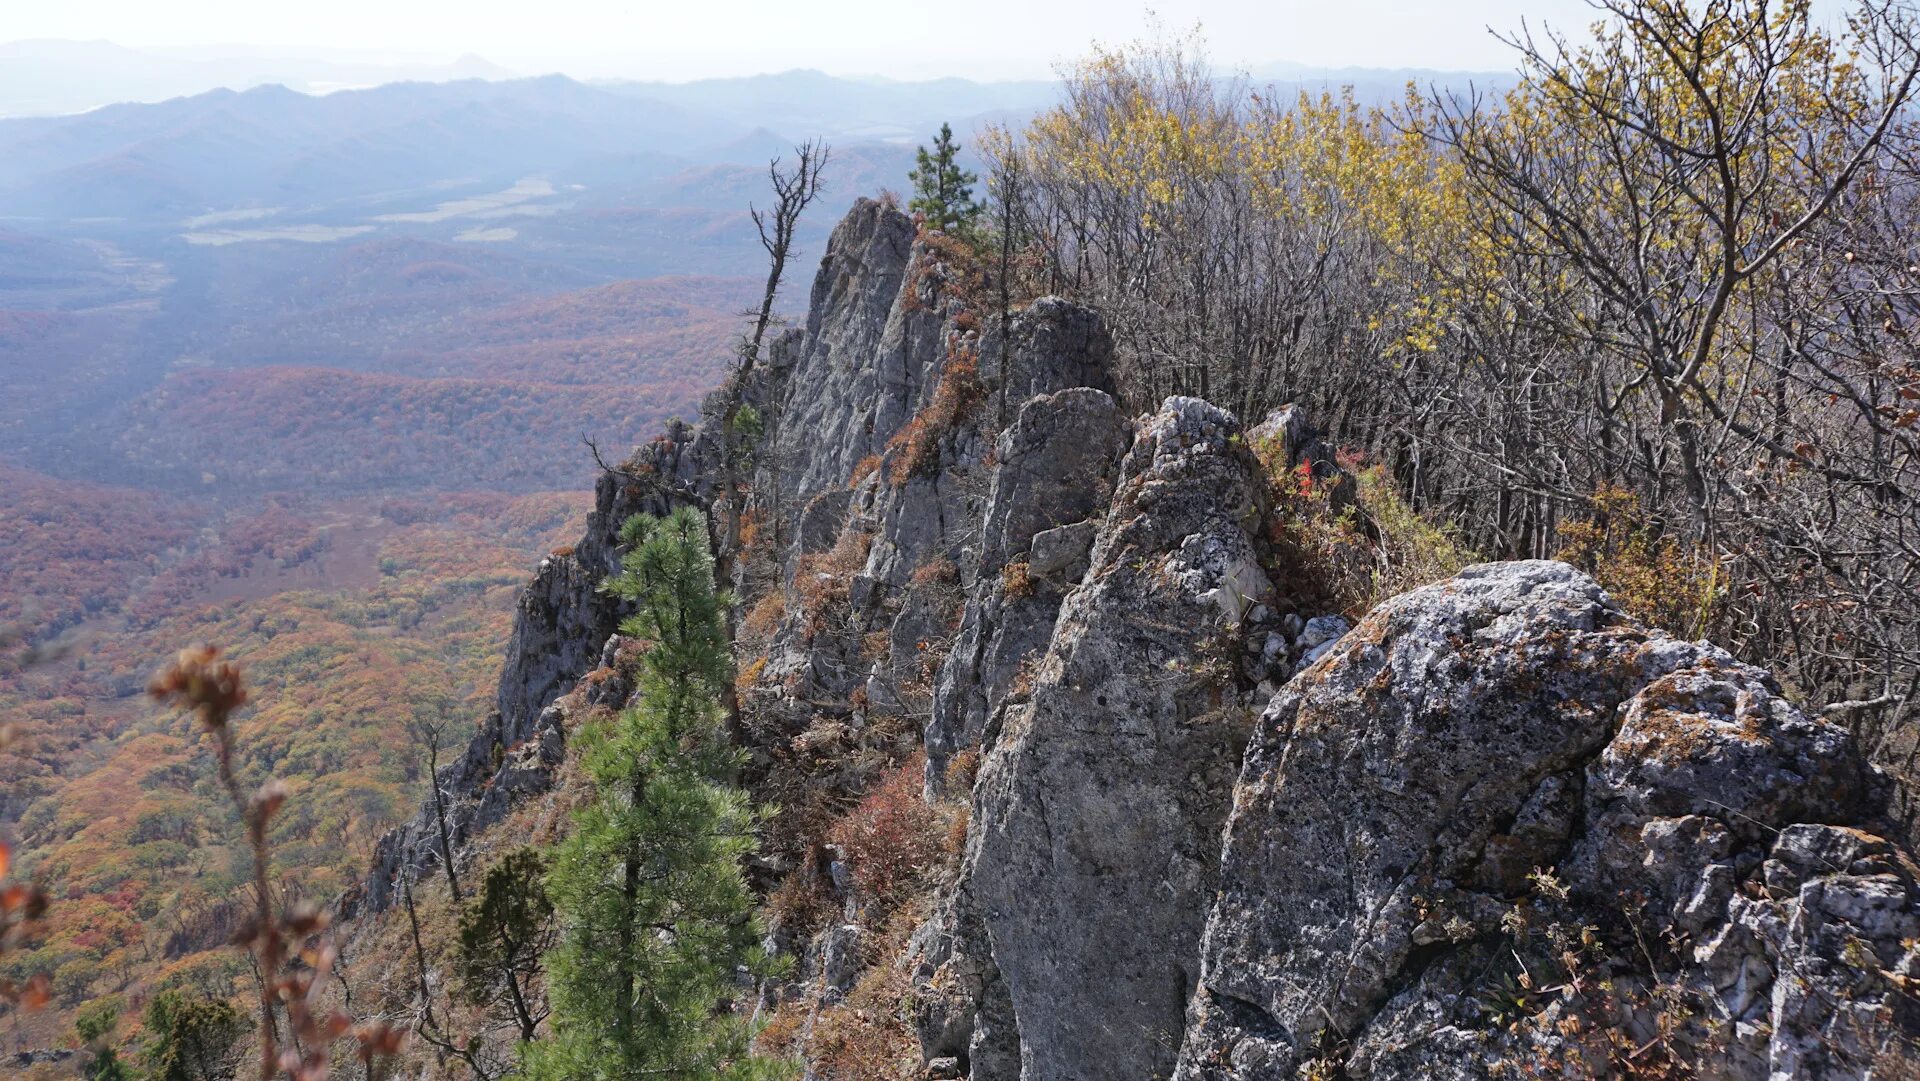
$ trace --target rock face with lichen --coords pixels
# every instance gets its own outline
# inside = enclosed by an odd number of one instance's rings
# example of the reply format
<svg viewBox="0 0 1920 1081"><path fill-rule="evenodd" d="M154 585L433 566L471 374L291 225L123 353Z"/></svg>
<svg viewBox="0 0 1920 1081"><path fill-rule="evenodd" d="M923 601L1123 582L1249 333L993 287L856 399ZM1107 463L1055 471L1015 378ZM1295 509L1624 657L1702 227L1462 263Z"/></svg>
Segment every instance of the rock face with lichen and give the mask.
<svg viewBox="0 0 1920 1081"><path fill-rule="evenodd" d="M924 306L899 304L914 242L913 224L906 216L875 201L862 198L836 227L814 282L806 325L776 343L774 365L783 371L786 406L773 433L772 464L780 472L780 485L796 510L823 491L843 489L858 460L881 450L893 432L910 418L931 392L940 318Z"/></svg>
<svg viewBox="0 0 1920 1081"><path fill-rule="evenodd" d="M1107 502L1128 428L1110 394L1090 386L1029 399L996 444L997 467L982 519L974 587L953 646L939 674L925 735L928 787L937 794L948 789L946 774L958 754L979 750L997 737L1008 693L1030 675L1049 642L1063 597L1085 576L1098 523L1090 517Z"/></svg>
<svg viewBox="0 0 1920 1081"><path fill-rule="evenodd" d="M1561 563L1485 564L1385 604L1274 699L1256 726L1235 792L1178 1073L1182 1079L1274 1079L1327 1075L1382 1079L1492 1077L1528 1066L1544 1076L1633 1076L1628 1063L1702 1063L1710 1077L1863 1078L1882 1055L1882 1077L1920 1021L1907 981L1920 972L1920 916L1910 870L1884 840L1857 829L1873 793L1844 731L1792 708L1769 677L1708 645L1673 641L1626 618L1591 580Z"/></svg>
<svg viewBox="0 0 1920 1081"><path fill-rule="evenodd" d="M1175 398L1141 424L1119 468L1119 485L1090 552L1084 579L1065 599L1025 701L1011 707L974 790L972 832L948 926L922 962L925 984L937 986L950 966L958 983L993 987L976 1005L971 1026L951 1004L923 1033L952 1043L964 1035L974 1078L1163 1076L1171 1070L1193 981L1203 912L1213 889L1218 837L1248 718L1241 706L1241 633L1254 609L1271 612L1272 589L1253 538L1266 510L1236 421L1196 398Z"/></svg>

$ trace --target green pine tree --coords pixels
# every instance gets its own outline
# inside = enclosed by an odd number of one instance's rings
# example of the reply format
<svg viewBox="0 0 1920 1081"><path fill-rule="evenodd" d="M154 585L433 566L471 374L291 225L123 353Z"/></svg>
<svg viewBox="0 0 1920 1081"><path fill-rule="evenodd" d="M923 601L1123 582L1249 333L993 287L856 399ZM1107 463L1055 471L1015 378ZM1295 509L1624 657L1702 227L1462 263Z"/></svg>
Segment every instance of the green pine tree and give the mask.
<svg viewBox="0 0 1920 1081"><path fill-rule="evenodd" d="M239 1042L251 1026L246 1014L227 1000L172 987L156 994L148 1003L144 1015L143 1057L151 1081L231 1081L237 1075L241 1053Z"/></svg>
<svg viewBox="0 0 1920 1081"><path fill-rule="evenodd" d="M931 149L923 146L916 151L916 168L908 174L915 191L908 208L923 215L928 225L946 232L960 232L970 227L983 208L972 199L972 186L978 179L976 174L961 169L957 163L958 145L954 142L950 125L943 123Z"/></svg>
<svg viewBox="0 0 1920 1081"><path fill-rule="evenodd" d="M113 1038L118 1024L121 1002L118 995L91 1003L80 1010L75 1019L76 1034L91 1053L81 1066L81 1075L89 1081L131 1081L130 1073L120 1058Z"/></svg>
<svg viewBox="0 0 1920 1081"><path fill-rule="evenodd" d="M459 953L462 988L471 1004L485 1007L514 1027L521 1041L533 1041L546 1012L533 988L541 970L542 954L550 945L553 906L544 886L546 864L535 850L523 847L510 852L486 872L478 896L469 901L460 913Z"/></svg>
<svg viewBox="0 0 1920 1081"><path fill-rule="evenodd" d="M554 1037L526 1047L526 1073L537 1081L665 1081L772 1077L784 1073L786 1064L749 1055L751 1026L725 1003L743 991L738 974L759 966L752 898L742 867L753 850L756 814L741 790L727 782L740 761L723 734L720 700L729 674L722 599L714 591L706 520L685 507L664 519L636 516L621 531L630 552L606 589L639 605L621 631L647 644L637 677L637 706L609 723L583 727L578 742L594 795L574 814L572 834L557 850L547 887L565 930L548 963Z"/></svg>

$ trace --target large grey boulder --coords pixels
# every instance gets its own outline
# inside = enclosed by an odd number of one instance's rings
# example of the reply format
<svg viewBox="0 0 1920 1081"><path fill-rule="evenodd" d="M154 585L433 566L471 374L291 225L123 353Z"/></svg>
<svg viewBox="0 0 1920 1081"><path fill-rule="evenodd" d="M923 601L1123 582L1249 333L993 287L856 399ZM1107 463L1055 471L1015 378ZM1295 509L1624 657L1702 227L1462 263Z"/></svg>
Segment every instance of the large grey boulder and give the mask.
<svg viewBox="0 0 1920 1081"><path fill-rule="evenodd" d="M1486 564L1384 604L1275 698L1253 734L1236 792L1178 1077L1258 1079L1333 1075L1372 1079L1489 1078L1529 1068L1544 1076L1625 1077L1629 1061L1731 1079L1869 1077L1876 1057L1920 1032L1906 980L1920 972L1914 886L1881 839L1840 825L1859 821L1866 780L1842 730L1794 710L1767 676L1711 646L1667 640L1623 615L1589 578L1560 563Z"/></svg>
<svg viewBox="0 0 1920 1081"><path fill-rule="evenodd" d="M974 1081L1019 1077L1030 1081L1167 1076L1174 1063L1206 905L1214 886L1218 839L1246 725L1232 628L1249 609L1272 598L1252 536L1265 507L1235 420L1203 401L1176 397L1141 422L1081 584L1067 596L1027 701L1011 708L974 791L972 827L960 885L922 960L923 987L964 987L978 993L967 1054ZM930 1002L922 1038L953 1040L966 1028L964 1003Z"/></svg>
<svg viewBox="0 0 1920 1081"><path fill-rule="evenodd" d="M1112 337L1100 315L1092 309L1060 297L1046 296L1034 300L1012 317L1001 345L997 326L989 328L980 362L982 377L998 389L996 429L1008 426L1021 404L1034 397L1067 388L1086 387L1112 394L1115 389L1110 363Z"/></svg>

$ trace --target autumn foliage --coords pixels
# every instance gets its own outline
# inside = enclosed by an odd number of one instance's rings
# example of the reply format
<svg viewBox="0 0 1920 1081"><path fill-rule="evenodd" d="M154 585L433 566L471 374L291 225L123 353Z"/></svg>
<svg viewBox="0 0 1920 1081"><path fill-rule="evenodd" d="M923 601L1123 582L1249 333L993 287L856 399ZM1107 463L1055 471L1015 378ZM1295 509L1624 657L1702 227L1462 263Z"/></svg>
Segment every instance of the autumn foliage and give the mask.
<svg viewBox="0 0 1920 1081"><path fill-rule="evenodd" d="M1910 339L1920 315L1920 265L1913 260L1920 180L1912 106L1920 79L1920 25L1908 5L1859 3L1845 22L1818 17L1810 0L1601 1L1588 33L1511 26L1518 79L1502 96L1425 86L1379 108L1340 92L1294 95L1218 77L1197 37L1099 49L1068 71L1060 105L981 141L1002 227L1031 280L1099 307L1114 333L1117 377L1129 408L1152 409L1167 394L1197 394L1252 423L1282 403L1298 403L1336 442L1366 454L1373 493L1409 543L1380 566L1349 565L1385 589L1417 581L1468 551L1493 559L1571 557L1594 569L1635 610L1776 671L1814 704L1846 719L1883 765L1911 774L1920 737L1920 625L1910 599L1920 582L1920 388Z"/></svg>
<svg viewBox="0 0 1920 1081"><path fill-rule="evenodd" d="M278 895L324 903L359 878L375 839L414 808L424 781L408 755L394 755L413 719L483 711L510 628L513 597L531 566L562 537L577 536L585 505L579 492L513 496L472 493L371 500L350 506L288 499L228 521L192 505L180 508L190 541L150 553L161 573L135 577L81 628L111 627L33 667L0 676L0 709L19 737L0 751L0 793L34 877L55 901L33 934L0 960L0 978L35 982L51 996L50 1027L83 1000L178 981L217 988L245 975L226 941L248 918L243 895L248 874L210 767L185 720L153 716L134 696L179 639L232 642L227 658L246 665L254 698L236 768L251 785L277 774L293 795L271 821ZM15 561L38 560L37 582L88 581L84 554L56 547L8 551ZM70 513L112 508L78 501ZM53 611L62 594L39 594Z"/></svg>
<svg viewBox="0 0 1920 1081"><path fill-rule="evenodd" d="M184 650L149 683L150 696L193 716L212 744L217 775L243 825L251 861L253 915L234 936L234 944L251 954L259 989L259 1021L256 1033L261 1081L280 1076L289 1081L325 1081L336 1040L351 1033L367 1077L374 1078L375 1059L390 1058L399 1051L405 1033L381 1021L356 1027L349 1015L317 1006L316 993L339 957L332 942L317 938L330 922L324 913L307 903L278 909L271 869L270 822L289 796L285 786L273 779L249 794L236 773L236 716L249 700L239 666L222 658L216 648L201 646ZM284 1038L278 1018L284 1016L286 1030Z"/></svg>
<svg viewBox="0 0 1920 1081"><path fill-rule="evenodd" d="M1594 493L1590 514L1568 522L1561 530L1566 546L1559 556L1591 572L1623 608L1651 624L1688 637L1698 637L1715 624L1727 599L1727 583L1718 561L1702 549L1685 545L1680 538L1647 514L1638 496L1622 487L1604 486Z"/></svg>
<svg viewBox="0 0 1920 1081"><path fill-rule="evenodd" d="M942 367L940 381L929 404L896 432L887 445L887 481L894 487L901 487L915 477L926 475L939 464L940 441L968 420L985 398L985 388L979 377L978 361L969 345L954 343L950 348L946 364Z"/></svg>
<svg viewBox="0 0 1920 1081"><path fill-rule="evenodd" d="M917 754L882 776L857 806L835 824L827 836L849 865L854 889L875 922L884 922L888 915L911 898L924 892L946 865L948 832L941 811L928 803L922 795L925 755Z"/></svg>

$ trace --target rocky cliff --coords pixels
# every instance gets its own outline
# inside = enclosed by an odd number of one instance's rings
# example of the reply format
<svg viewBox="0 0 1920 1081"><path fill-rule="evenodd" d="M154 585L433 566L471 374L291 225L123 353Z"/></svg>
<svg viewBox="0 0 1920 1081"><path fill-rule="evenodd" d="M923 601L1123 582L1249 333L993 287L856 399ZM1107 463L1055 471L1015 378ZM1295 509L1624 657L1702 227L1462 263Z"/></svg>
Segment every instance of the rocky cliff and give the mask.
<svg viewBox="0 0 1920 1081"><path fill-rule="evenodd" d="M1884 792L1840 729L1802 713L1767 674L1637 623L1573 567L1547 561L1480 565L1382 604L1351 629L1299 585L1316 572L1279 538L1298 504L1274 500L1275 480L1303 472L1341 490L1331 452L1295 410L1253 428L1199 399L1174 398L1131 420L1119 404L1100 315L1054 297L999 310L961 246L863 199L836 230L813 284L811 313L690 425L677 425L601 478L589 531L572 553L547 560L523 595L495 714L440 779L460 852L519 804L552 788L578 716L623 702L618 606L596 586L617 564L617 526L629 514L717 500L727 471L751 475L734 584L741 596L739 732L758 794L784 805L758 876L772 892L770 938L801 963L759 1000L816 1077L968 1076L980 1081L1103 1081L1126 1078L1907 1077L1920 1025L1920 899L1910 854L1878 832ZM886 852L846 842L845 814L919 749L918 797L954 826L951 863L913 862L911 898L870 885ZM429 809L385 841L357 905L377 911L438 856ZM730 400L753 404L765 426L745 462L723 463L720 414ZM855 1030L880 1051L848 1052Z"/></svg>

